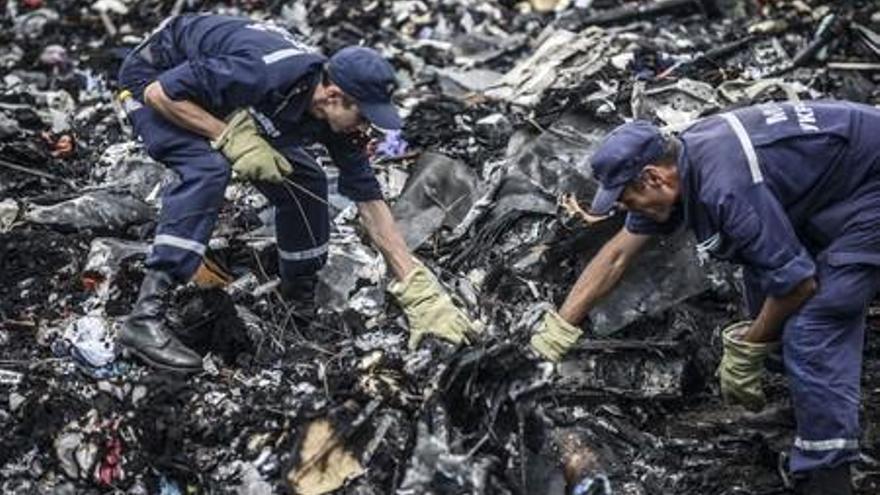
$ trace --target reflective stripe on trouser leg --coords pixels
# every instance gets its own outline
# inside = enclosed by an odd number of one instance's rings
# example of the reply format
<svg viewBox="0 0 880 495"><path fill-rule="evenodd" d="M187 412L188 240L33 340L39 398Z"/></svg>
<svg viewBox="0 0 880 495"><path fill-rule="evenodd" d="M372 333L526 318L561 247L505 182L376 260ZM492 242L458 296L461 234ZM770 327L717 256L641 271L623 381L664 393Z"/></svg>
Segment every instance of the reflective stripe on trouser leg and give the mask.
<svg viewBox="0 0 880 495"><path fill-rule="evenodd" d="M179 179L166 187L162 196L162 206L152 250L146 262L148 268L166 271L179 281L187 281L198 268L215 224L224 198L224 191L231 174L229 162L223 155L212 149L205 138L184 130L167 121L149 107L145 106L129 116L135 130L142 138L149 155L177 173Z"/></svg>
<svg viewBox="0 0 880 495"><path fill-rule="evenodd" d="M833 266L821 260L817 262L818 292L796 313L789 318L785 327L783 339L785 364L797 422L797 434L793 446L790 467L793 473L832 467L858 458L860 389L860 381L866 308L877 289L880 269L867 265L852 265Z"/></svg>
<svg viewBox="0 0 880 495"><path fill-rule="evenodd" d="M328 188L326 174L310 155L299 147L294 147L281 150L292 164L294 172L287 178L297 185L260 183L258 187L270 200L276 208L275 214L279 261L279 273L283 279L315 273L326 263L329 237L329 213L327 204ZM311 194L304 192L299 188L307 189ZM324 202L319 201L315 196L322 198Z"/></svg>

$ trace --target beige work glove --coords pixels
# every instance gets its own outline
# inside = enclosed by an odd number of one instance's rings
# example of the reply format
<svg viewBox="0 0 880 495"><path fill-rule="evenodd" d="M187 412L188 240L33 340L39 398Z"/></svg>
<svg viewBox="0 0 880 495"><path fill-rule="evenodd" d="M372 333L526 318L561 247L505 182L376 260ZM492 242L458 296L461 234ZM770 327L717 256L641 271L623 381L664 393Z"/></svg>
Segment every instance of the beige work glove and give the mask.
<svg viewBox="0 0 880 495"><path fill-rule="evenodd" d="M221 151L231 163L234 171L239 178L252 181L264 181L278 183L282 181L284 177L292 172L293 168L287 159L270 145L260 134L253 118L245 108L233 114L227 122L226 127L217 140L211 142L212 147Z"/></svg>
<svg viewBox="0 0 880 495"><path fill-rule="evenodd" d="M414 350L426 335L431 334L456 344L463 342L469 344L479 330L462 311L454 305L451 298L432 273L422 263L418 264L403 281L394 281L389 284L388 291L394 296L406 315L410 329L409 348Z"/></svg>
<svg viewBox="0 0 880 495"><path fill-rule="evenodd" d="M766 357L780 346L779 342L766 343L756 343L743 341L743 336L751 325L751 321L743 321L731 325L722 330L723 354L718 370L718 374L720 381L721 394L725 401L741 404L751 411L759 411L765 406L766 401L761 382L764 370Z"/></svg>
<svg viewBox="0 0 880 495"><path fill-rule="evenodd" d="M530 339L530 347L543 358L549 361L556 362L561 361L566 352L574 345L582 334L582 330L566 321L555 310L547 310L544 315L536 331Z"/></svg>

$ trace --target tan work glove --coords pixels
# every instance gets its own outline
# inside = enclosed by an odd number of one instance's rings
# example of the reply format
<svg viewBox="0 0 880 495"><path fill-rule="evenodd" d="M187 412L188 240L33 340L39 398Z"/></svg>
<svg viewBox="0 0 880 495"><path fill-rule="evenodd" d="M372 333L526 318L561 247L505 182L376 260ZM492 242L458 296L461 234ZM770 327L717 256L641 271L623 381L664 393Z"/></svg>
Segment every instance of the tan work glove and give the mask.
<svg viewBox="0 0 880 495"><path fill-rule="evenodd" d="M245 108L233 114L227 122L227 126L216 141L211 142L212 147L221 151L230 161L237 176L246 180L278 183L282 181L284 177L292 172L293 168L286 158L272 147L260 134L253 118Z"/></svg>
<svg viewBox="0 0 880 495"><path fill-rule="evenodd" d="M554 362L559 362L567 351L574 345L582 334L582 330L566 321L555 310L547 310L544 315L536 331L530 340L530 347L544 359Z"/></svg>
<svg viewBox="0 0 880 495"><path fill-rule="evenodd" d="M764 370L765 360L768 355L779 347L779 342L765 343L755 343L742 340L743 335L751 327L751 321L743 321L731 325L722 330L722 336L724 352L718 370L720 382L721 394L725 401L741 404L751 411L760 411L765 405L766 401L761 382Z"/></svg>
<svg viewBox="0 0 880 495"><path fill-rule="evenodd" d="M454 305L451 298L434 276L423 264L418 264L403 281L394 281L389 284L388 290L396 299L406 315L410 329L409 348L414 350L428 333L454 343L471 343L473 337L479 330L462 311Z"/></svg>

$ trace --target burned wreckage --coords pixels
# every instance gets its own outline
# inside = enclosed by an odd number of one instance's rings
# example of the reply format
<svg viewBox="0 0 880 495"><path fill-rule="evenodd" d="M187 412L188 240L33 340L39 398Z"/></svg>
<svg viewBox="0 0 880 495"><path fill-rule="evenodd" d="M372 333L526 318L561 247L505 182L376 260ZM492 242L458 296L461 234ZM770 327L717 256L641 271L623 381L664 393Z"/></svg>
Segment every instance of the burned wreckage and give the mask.
<svg viewBox="0 0 880 495"><path fill-rule="evenodd" d="M670 0L624 2L616 0L263 2L8 0L2 18L0 105L0 424L3 431L0 484L3 493L238 493L561 494L573 492L597 494L788 494L791 485L786 466L794 421L784 377L769 375L767 408L756 414L721 402L715 373L721 349L719 328L741 316L740 274L735 267L701 259L687 232L656 240L626 276L619 289L592 311L586 335L558 367L523 359L520 352L545 304L560 302L582 268L624 221L619 215L599 222L585 211L597 185L585 163L607 131L628 119L647 118L674 131L703 116L758 102L826 98L880 104L880 7L874 2ZM249 183L231 183L203 264L192 283L175 291L167 322L183 342L203 356L203 372L187 377L154 371L117 353L114 333L134 302L157 218L159 191L176 177L145 154L115 96L117 70L124 56L166 17L186 12L214 12L274 22L328 53L363 42L390 58L403 83L395 95L406 117L403 131L376 135L370 146L373 167L409 244L485 329L476 344L457 347L431 338L409 352L405 321L386 293L385 263L359 232L353 204L330 185L331 242L318 287L320 310L313 321L302 322L279 296L272 206ZM867 338L863 376L861 460L853 467L856 493L880 492L880 462L874 433L880 422L880 398L872 385L880 373L880 346Z"/></svg>

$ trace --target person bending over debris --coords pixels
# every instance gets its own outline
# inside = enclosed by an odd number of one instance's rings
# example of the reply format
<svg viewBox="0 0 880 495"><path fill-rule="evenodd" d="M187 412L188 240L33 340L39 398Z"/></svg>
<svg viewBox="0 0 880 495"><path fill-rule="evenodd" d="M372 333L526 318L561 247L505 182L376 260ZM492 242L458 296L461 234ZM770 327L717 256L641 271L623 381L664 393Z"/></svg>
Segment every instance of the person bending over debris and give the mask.
<svg viewBox="0 0 880 495"><path fill-rule="evenodd" d="M409 319L412 347L428 332L456 342L466 340L474 328L429 271L410 254L393 219L366 156L350 135L371 124L382 129L399 129L402 123L390 98L397 82L392 66L371 48L346 47L328 59L280 28L242 18L207 15L182 15L165 20L151 36L128 55L120 70L121 102L150 156L177 172L180 181L164 190L161 213L138 300L121 328L118 341L128 350L152 366L186 372L201 369L201 357L178 341L163 325L164 299L174 283L188 281L199 267L218 214L231 173L250 181L275 204L282 295L302 310L313 309L317 271L326 263L329 235L328 188L326 174L302 146L315 142L323 143L340 171L339 190L356 202L364 229L386 260L397 281L388 286Z"/></svg>
<svg viewBox="0 0 880 495"><path fill-rule="evenodd" d="M765 403L760 381L766 356L781 345L798 427L790 462L801 494L851 494L850 463L858 457L860 378L866 309L880 285L880 150L876 134L880 124L880 110L850 102L772 103L749 107L702 119L676 137L664 136L656 126L644 121L629 122L610 132L591 159L592 172L601 185L591 205L595 214L608 214L616 206L628 211L625 226L605 245L584 270L561 307L546 314L531 341L531 347L547 359L558 361L582 334L578 326L596 302L613 288L637 253L653 235L673 233L681 224L695 231L698 253L742 264L750 320L723 329L724 354L718 371L724 397L758 411Z"/></svg>

